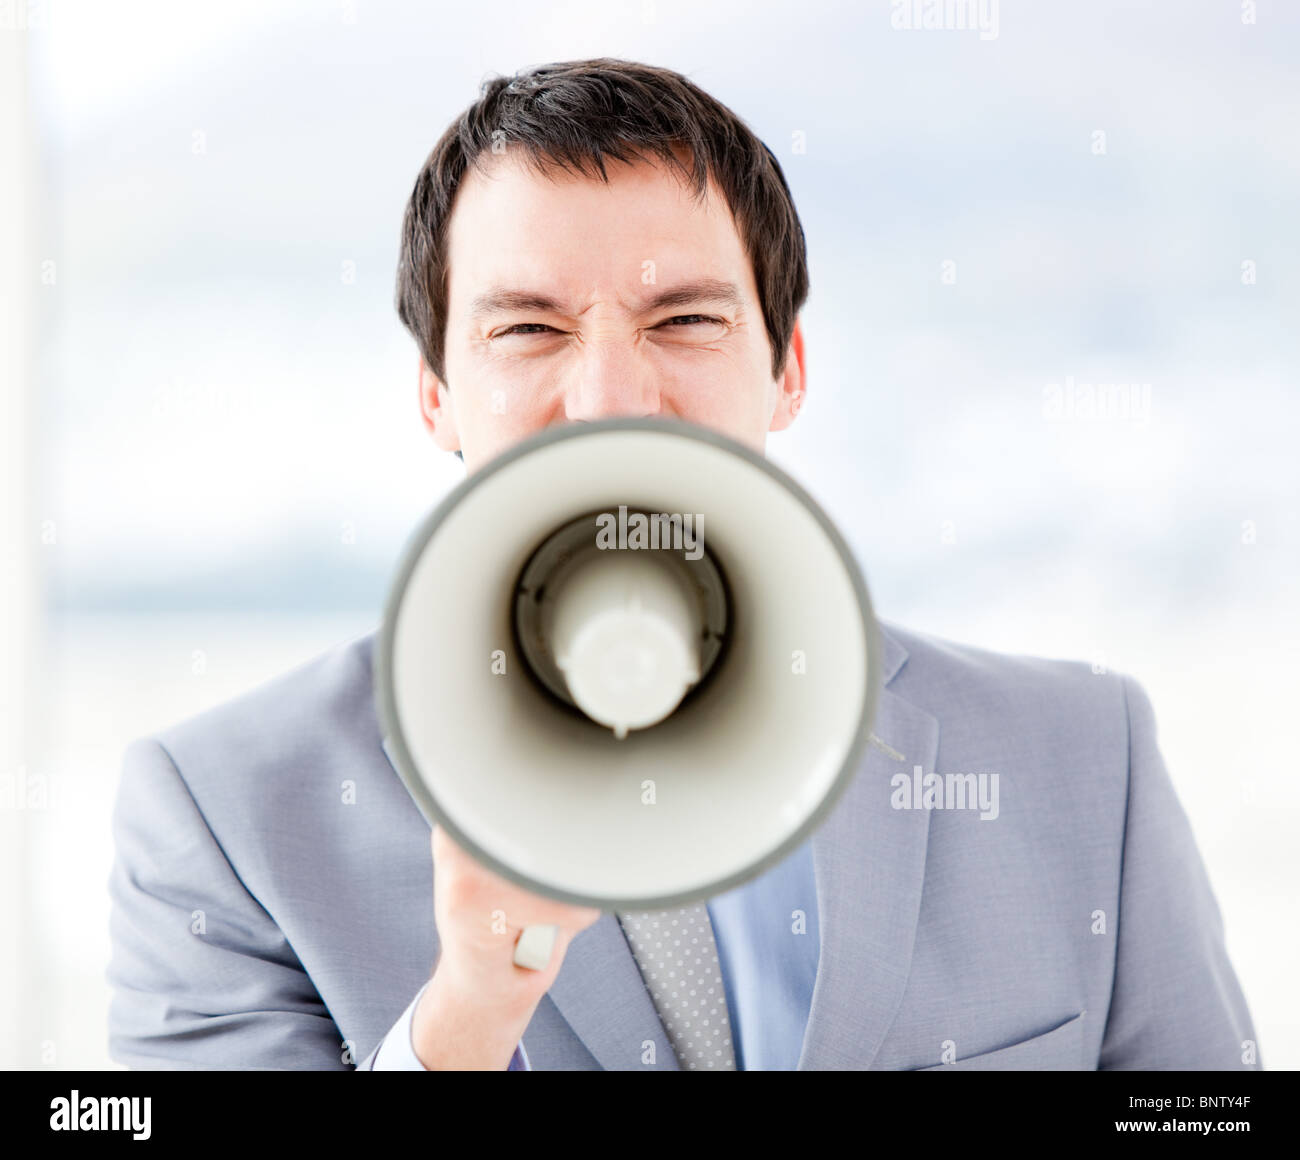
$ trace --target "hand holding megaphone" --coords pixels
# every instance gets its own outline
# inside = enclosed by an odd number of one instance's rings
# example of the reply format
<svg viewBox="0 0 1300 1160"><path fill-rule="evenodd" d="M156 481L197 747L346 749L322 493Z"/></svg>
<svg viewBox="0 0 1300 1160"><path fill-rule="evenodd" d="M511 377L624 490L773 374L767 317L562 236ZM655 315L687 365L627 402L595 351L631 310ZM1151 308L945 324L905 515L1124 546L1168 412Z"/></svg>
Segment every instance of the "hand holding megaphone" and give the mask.
<svg viewBox="0 0 1300 1160"><path fill-rule="evenodd" d="M434 868L434 912L441 950L434 973L416 1010L411 1027L412 1048L424 1066L431 1070L504 1070L537 1005L558 974L571 939L600 918L599 909L572 906L532 894L484 868L455 844L442 827L435 825L430 836ZM516 968L517 940L525 928L551 935L545 956L530 960L528 971Z"/></svg>

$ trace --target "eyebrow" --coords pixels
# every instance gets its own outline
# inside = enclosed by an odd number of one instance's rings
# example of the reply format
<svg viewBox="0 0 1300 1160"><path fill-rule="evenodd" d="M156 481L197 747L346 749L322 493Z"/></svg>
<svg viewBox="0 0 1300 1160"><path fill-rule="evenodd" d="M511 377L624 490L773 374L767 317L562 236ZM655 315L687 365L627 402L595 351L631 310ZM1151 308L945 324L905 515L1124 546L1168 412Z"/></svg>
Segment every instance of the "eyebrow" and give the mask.
<svg viewBox="0 0 1300 1160"><path fill-rule="evenodd" d="M732 282L719 279L706 278L692 281L660 291L642 303L642 310L646 312L707 302L738 308L743 305L743 297L738 287ZM540 292L506 288L494 288L475 297L471 303L470 318L476 322L498 313L534 310L562 314L567 312L562 304Z"/></svg>

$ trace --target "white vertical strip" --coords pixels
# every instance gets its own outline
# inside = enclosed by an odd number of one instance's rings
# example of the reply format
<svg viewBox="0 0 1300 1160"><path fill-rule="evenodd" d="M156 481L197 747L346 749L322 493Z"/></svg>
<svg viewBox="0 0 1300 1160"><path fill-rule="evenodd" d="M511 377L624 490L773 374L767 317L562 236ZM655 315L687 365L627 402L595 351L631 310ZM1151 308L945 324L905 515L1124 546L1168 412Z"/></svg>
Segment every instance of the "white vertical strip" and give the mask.
<svg viewBox="0 0 1300 1160"><path fill-rule="evenodd" d="M37 1065L39 1055L32 1021L34 966L29 957L32 940L27 824L32 815L26 808L26 776L36 775L31 718L34 708L29 680L37 611L34 508L29 472L33 421L31 397L33 290L38 274L33 261L32 141L29 124L26 29L10 28L0 32L0 457L0 1069Z"/></svg>

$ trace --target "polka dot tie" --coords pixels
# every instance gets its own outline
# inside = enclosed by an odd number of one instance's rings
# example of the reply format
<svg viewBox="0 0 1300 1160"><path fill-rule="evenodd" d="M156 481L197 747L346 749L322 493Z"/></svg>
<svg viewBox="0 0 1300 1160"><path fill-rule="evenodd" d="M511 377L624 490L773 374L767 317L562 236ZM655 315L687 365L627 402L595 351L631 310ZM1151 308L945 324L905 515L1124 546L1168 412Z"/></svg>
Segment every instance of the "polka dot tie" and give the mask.
<svg viewBox="0 0 1300 1160"><path fill-rule="evenodd" d="M736 1071L728 1012L713 929L705 903L679 908L617 915L682 1070Z"/></svg>

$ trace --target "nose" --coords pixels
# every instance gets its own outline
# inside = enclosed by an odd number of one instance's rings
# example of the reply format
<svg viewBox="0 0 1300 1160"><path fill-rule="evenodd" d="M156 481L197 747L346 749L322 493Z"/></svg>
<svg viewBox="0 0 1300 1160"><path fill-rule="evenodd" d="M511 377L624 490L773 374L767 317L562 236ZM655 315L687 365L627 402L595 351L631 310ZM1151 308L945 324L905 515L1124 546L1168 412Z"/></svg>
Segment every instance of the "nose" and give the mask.
<svg viewBox="0 0 1300 1160"><path fill-rule="evenodd" d="M611 338L599 341L593 340L580 355L565 396L565 415L569 421L591 421L603 418L655 416L661 412L662 404L659 376L642 352L624 338Z"/></svg>

